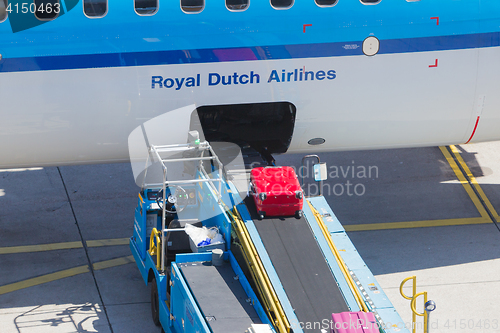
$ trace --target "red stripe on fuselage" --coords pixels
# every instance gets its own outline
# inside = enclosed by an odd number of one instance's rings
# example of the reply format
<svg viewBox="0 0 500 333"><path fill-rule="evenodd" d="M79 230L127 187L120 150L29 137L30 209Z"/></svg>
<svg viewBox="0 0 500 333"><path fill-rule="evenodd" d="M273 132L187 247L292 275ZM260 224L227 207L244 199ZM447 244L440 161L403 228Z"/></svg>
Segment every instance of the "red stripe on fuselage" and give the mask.
<svg viewBox="0 0 500 333"><path fill-rule="evenodd" d="M479 122L480 116L478 116L476 122L474 129L471 136L467 142L465 144L469 143L472 139L475 133Z"/></svg>

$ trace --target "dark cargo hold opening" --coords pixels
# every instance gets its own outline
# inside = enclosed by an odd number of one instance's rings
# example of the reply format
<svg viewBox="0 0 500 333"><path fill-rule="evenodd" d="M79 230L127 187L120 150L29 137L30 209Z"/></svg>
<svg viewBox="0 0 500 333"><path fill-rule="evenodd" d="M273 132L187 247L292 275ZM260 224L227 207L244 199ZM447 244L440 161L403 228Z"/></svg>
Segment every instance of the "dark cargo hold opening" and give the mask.
<svg viewBox="0 0 500 333"><path fill-rule="evenodd" d="M273 102L271 103L261 103L226 105L204 106L197 108L197 111L205 139L211 142L232 142L240 145L244 143L249 145L258 152L270 154L277 153L284 153L288 150L292 137L295 123L296 111L296 107L292 104L288 102ZM197 124L196 117L192 117L191 122L191 129L199 129L199 124Z"/></svg>

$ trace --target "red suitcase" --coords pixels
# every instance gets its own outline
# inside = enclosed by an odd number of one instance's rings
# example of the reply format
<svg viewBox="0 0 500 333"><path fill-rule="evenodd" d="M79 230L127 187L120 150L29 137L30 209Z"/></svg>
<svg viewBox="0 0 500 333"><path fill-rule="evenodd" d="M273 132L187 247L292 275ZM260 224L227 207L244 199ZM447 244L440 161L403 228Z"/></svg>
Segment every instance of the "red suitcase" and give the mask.
<svg viewBox="0 0 500 333"><path fill-rule="evenodd" d="M260 218L267 216L290 216L294 215L298 218L302 217L303 199L303 193L295 172L292 167L260 167L252 169L250 174L251 184L251 192Z"/></svg>

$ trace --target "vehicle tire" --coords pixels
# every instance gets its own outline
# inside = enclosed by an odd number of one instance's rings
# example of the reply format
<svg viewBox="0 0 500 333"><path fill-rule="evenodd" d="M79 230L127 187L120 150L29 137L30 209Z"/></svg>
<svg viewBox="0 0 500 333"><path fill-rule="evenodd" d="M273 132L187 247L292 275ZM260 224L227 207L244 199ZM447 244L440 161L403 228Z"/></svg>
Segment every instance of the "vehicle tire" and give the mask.
<svg viewBox="0 0 500 333"><path fill-rule="evenodd" d="M154 277L150 284L151 286L151 307L152 317L153 321L156 326L160 326L159 313L159 298L157 285L156 280Z"/></svg>
<svg viewBox="0 0 500 333"><path fill-rule="evenodd" d="M296 211L295 215L296 219L298 219L302 218L303 215L303 211L301 210L297 210L299 211Z"/></svg>
<svg viewBox="0 0 500 333"><path fill-rule="evenodd" d="M263 211L259 211L258 214L258 219L261 220L265 217L265 212Z"/></svg>

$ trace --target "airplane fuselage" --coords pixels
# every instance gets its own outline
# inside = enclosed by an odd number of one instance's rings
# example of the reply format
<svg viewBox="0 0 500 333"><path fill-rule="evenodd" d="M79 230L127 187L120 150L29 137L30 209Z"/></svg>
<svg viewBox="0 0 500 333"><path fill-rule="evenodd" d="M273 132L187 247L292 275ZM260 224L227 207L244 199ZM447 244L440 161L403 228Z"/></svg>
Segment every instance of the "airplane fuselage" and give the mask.
<svg viewBox="0 0 500 333"><path fill-rule="evenodd" d="M155 15L141 16L137 14L131 1L109 0L106 16L92 19L85 15L81 1L67 0L61 3L64 14L51 21L38 22L32 13L12 13L0 26L0 168L128 161L127 138L133 129L150 119L193 103L196 107L286 102L296 109L292 136L286 152L301 152L429 146L500 140L500 5L497 0L383 1L376 4L364 4L358 0L339 0L334 7L320 7L313 1L296 1L291 8L277 10L267 1L252 1L245 11L229 11L223 1L207 2L200 13L185 13L177 1L160 1ZM22 15L33 15L28 21Z"/></svg>

